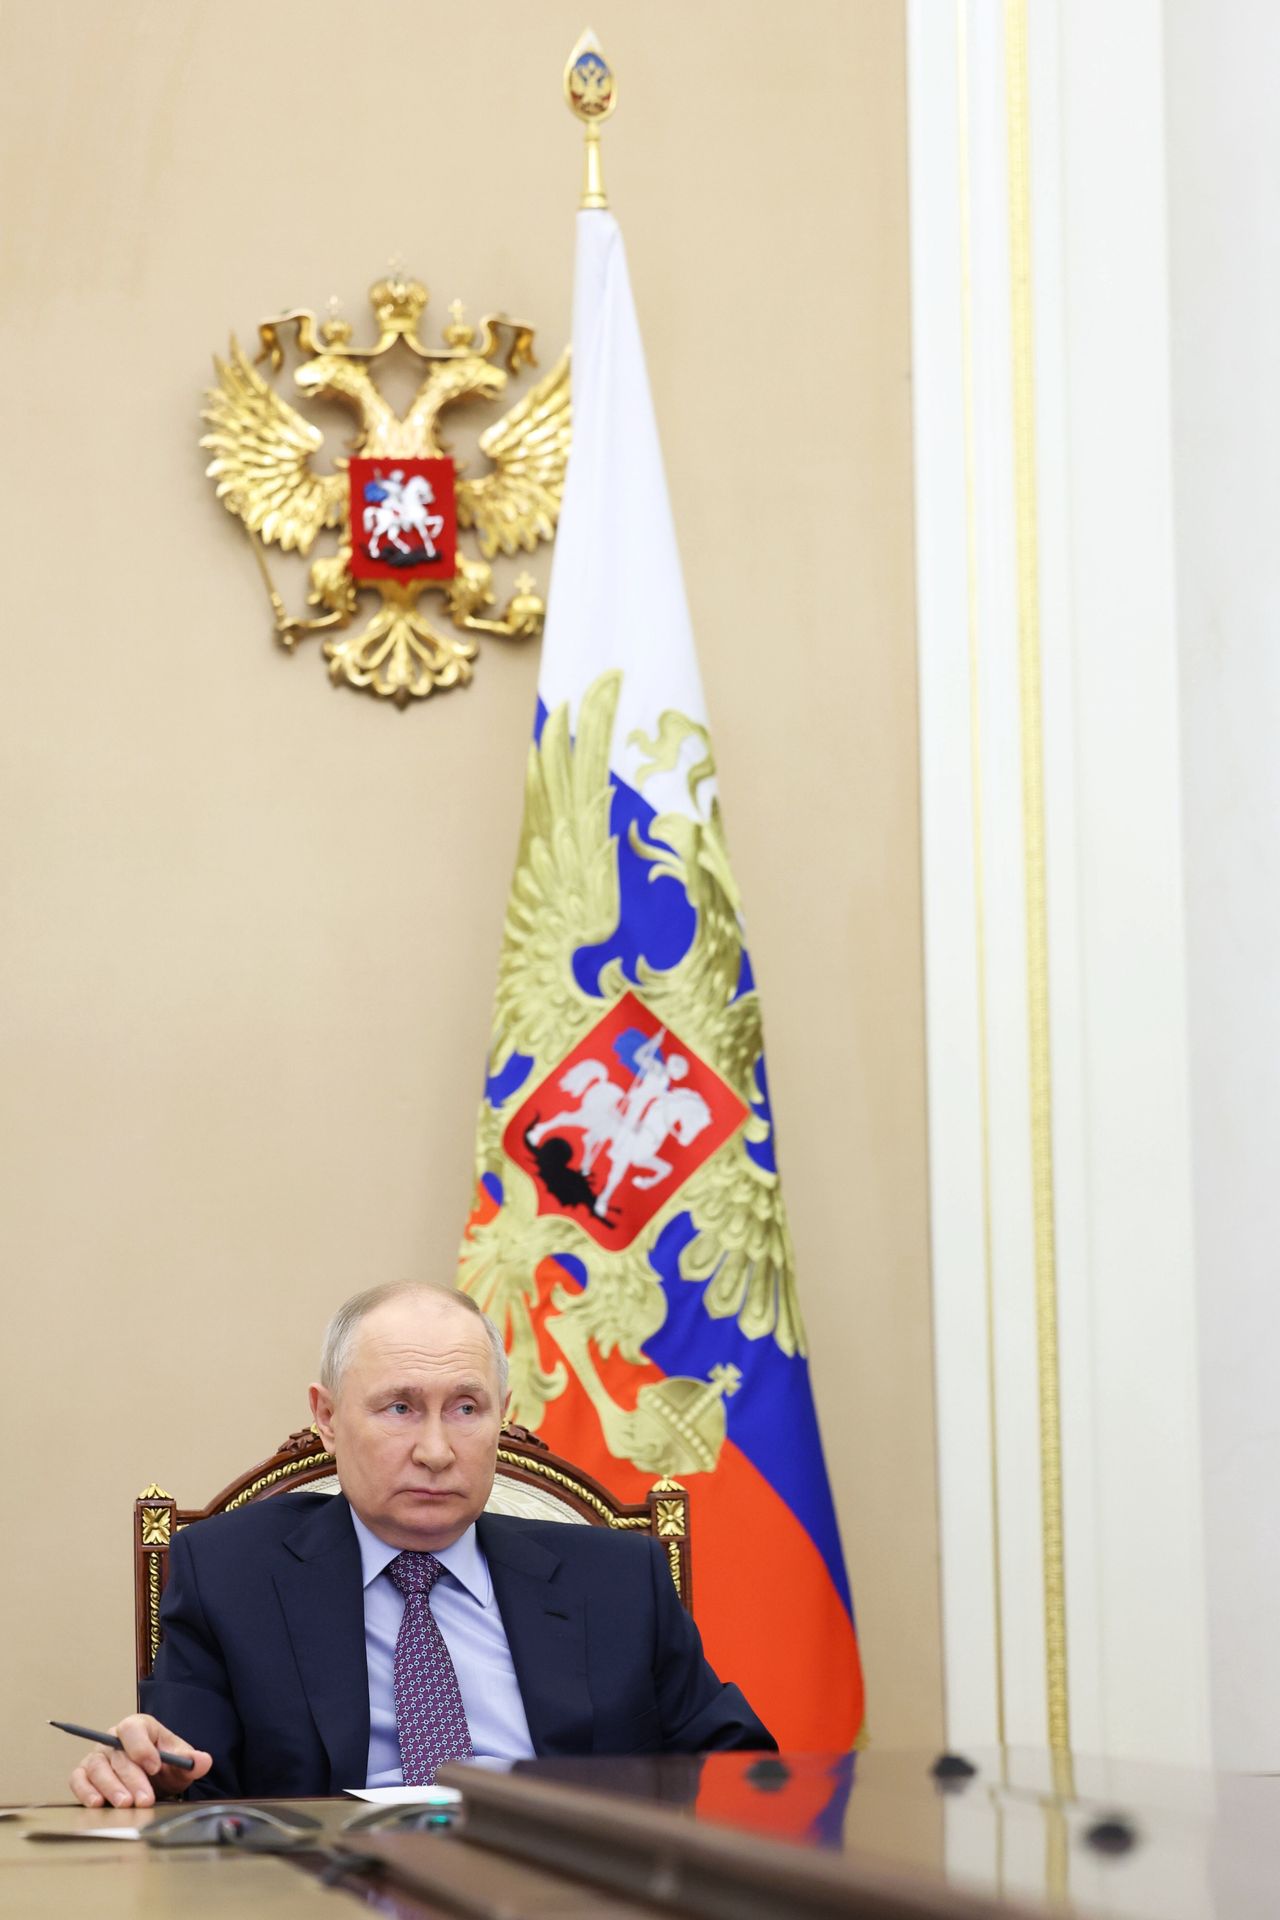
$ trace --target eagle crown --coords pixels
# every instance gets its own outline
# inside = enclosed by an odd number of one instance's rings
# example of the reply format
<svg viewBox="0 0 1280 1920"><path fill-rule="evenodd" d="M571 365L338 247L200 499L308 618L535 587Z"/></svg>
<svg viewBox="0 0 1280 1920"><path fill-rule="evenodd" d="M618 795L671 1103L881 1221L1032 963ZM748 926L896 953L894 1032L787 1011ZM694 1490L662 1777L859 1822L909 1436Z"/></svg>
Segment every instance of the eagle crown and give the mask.
<svg viewBox="0 0 1280 1920"><path fill-rule="evenodd" d="M420 283L396 276L377 282L369 293L377 321L386 333L411 337L416 333L417 323L428 301L428 290Z"/></svg>

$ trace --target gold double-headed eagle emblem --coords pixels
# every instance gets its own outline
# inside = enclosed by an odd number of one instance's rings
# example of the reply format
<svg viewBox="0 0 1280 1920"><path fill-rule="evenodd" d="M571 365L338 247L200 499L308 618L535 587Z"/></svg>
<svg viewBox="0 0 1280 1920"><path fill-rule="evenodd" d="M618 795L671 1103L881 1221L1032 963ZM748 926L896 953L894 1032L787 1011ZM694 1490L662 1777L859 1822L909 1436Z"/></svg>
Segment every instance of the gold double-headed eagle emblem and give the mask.
<svg viewBox="0 0 1280 1920"><path fill-rule="evenodd" d="M572 427L568 352L478 439L488 470L470 475L440 430L445 412L496 399L533 359L533 328L502 314L487 315L476 329L455 301L440 346L428 346L418 334L429 296L423 284L395 272L370 289L378 335L371 346L355 346L350 322L299 308L260 324L258 364L252 364L233 336L227 361L215 360L218 384L206 394L204 446L219 499L246 526L271 599L277 637L288 650L309 635L326 633L323 649L332 679L406 705L437 690L469 683L478 633L522 638L539 633L545 608L532 578L524 573L497 618L493 560L530 552L555 534ZM317 468L325 434L256 369L264 362L277 375L294 352L293 385L310 401L336 401L356 414L357 434L326 472ZM272 580L265 550L270 545L305 556L326 531L336 532L336 546L310 561L307 615L290 616ZM397 413L374 381L375 368L395 354L425 367L405 412ZM441 594L452 633L428 618L419 605L425 592ZM378 591L382 604L357 631L361 591ZM465 553L460 536L470 532L478 552Z"/></svg>

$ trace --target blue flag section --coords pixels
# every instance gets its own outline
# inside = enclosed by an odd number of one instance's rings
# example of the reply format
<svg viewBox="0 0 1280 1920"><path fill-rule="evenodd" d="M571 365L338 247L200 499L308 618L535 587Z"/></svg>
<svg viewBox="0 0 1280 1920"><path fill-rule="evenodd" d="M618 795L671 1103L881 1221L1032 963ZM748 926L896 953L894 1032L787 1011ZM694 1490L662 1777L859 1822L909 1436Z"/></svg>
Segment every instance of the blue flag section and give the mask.
<svg viewBox="0 0 1280 1920"><path fill-rule="evenodd" d="M740 1683L785 1748L829 1751L850 1746L862 1725L862 1683L850 1596L815 1415L764 1062L761 1013L721 821L711 746L621 237L611 215L581 213L574 323L574 432L552 582L521 839L503 934L489 1066L478 1126L476 1206L462 1248L459 1280L503 1326L512 1361L513 1415L626 1498L641 1499L659 1477L676 1477L691 1490L696 1615L713 1663Z"/></svg>

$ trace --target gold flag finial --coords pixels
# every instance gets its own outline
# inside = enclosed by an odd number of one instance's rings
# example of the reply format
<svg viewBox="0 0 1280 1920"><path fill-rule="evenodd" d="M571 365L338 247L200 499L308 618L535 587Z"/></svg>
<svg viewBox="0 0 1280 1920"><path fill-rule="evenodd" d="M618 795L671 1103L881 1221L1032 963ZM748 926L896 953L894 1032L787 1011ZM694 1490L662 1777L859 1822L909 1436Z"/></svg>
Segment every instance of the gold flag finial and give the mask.
<svg viewBox="0 0 1280 1920"><path fill-rule="evenodd" d="M604 188L600 152L600 124L613 113L617 102L616 79L595 35L589 28L580 38L571 53L564 73L564 91L569 108L584 125L585 145L585 170L582 209L605 209L608 203Z"/></svg>

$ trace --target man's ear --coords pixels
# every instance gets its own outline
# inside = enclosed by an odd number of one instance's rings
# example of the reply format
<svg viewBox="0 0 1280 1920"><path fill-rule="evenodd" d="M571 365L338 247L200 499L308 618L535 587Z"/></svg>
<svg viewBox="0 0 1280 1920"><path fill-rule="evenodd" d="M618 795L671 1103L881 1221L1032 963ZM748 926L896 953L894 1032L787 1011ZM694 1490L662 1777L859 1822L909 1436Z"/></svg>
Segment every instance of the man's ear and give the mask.
<svg viewBox="0 0 1280 1920"><path fill-rule="evenodd" d="M309 1398L314 1423L327 1450L332 1452L334 1447L333 1425L334 1400L331 1392L319 1383L310 1385Z"/></svg>

